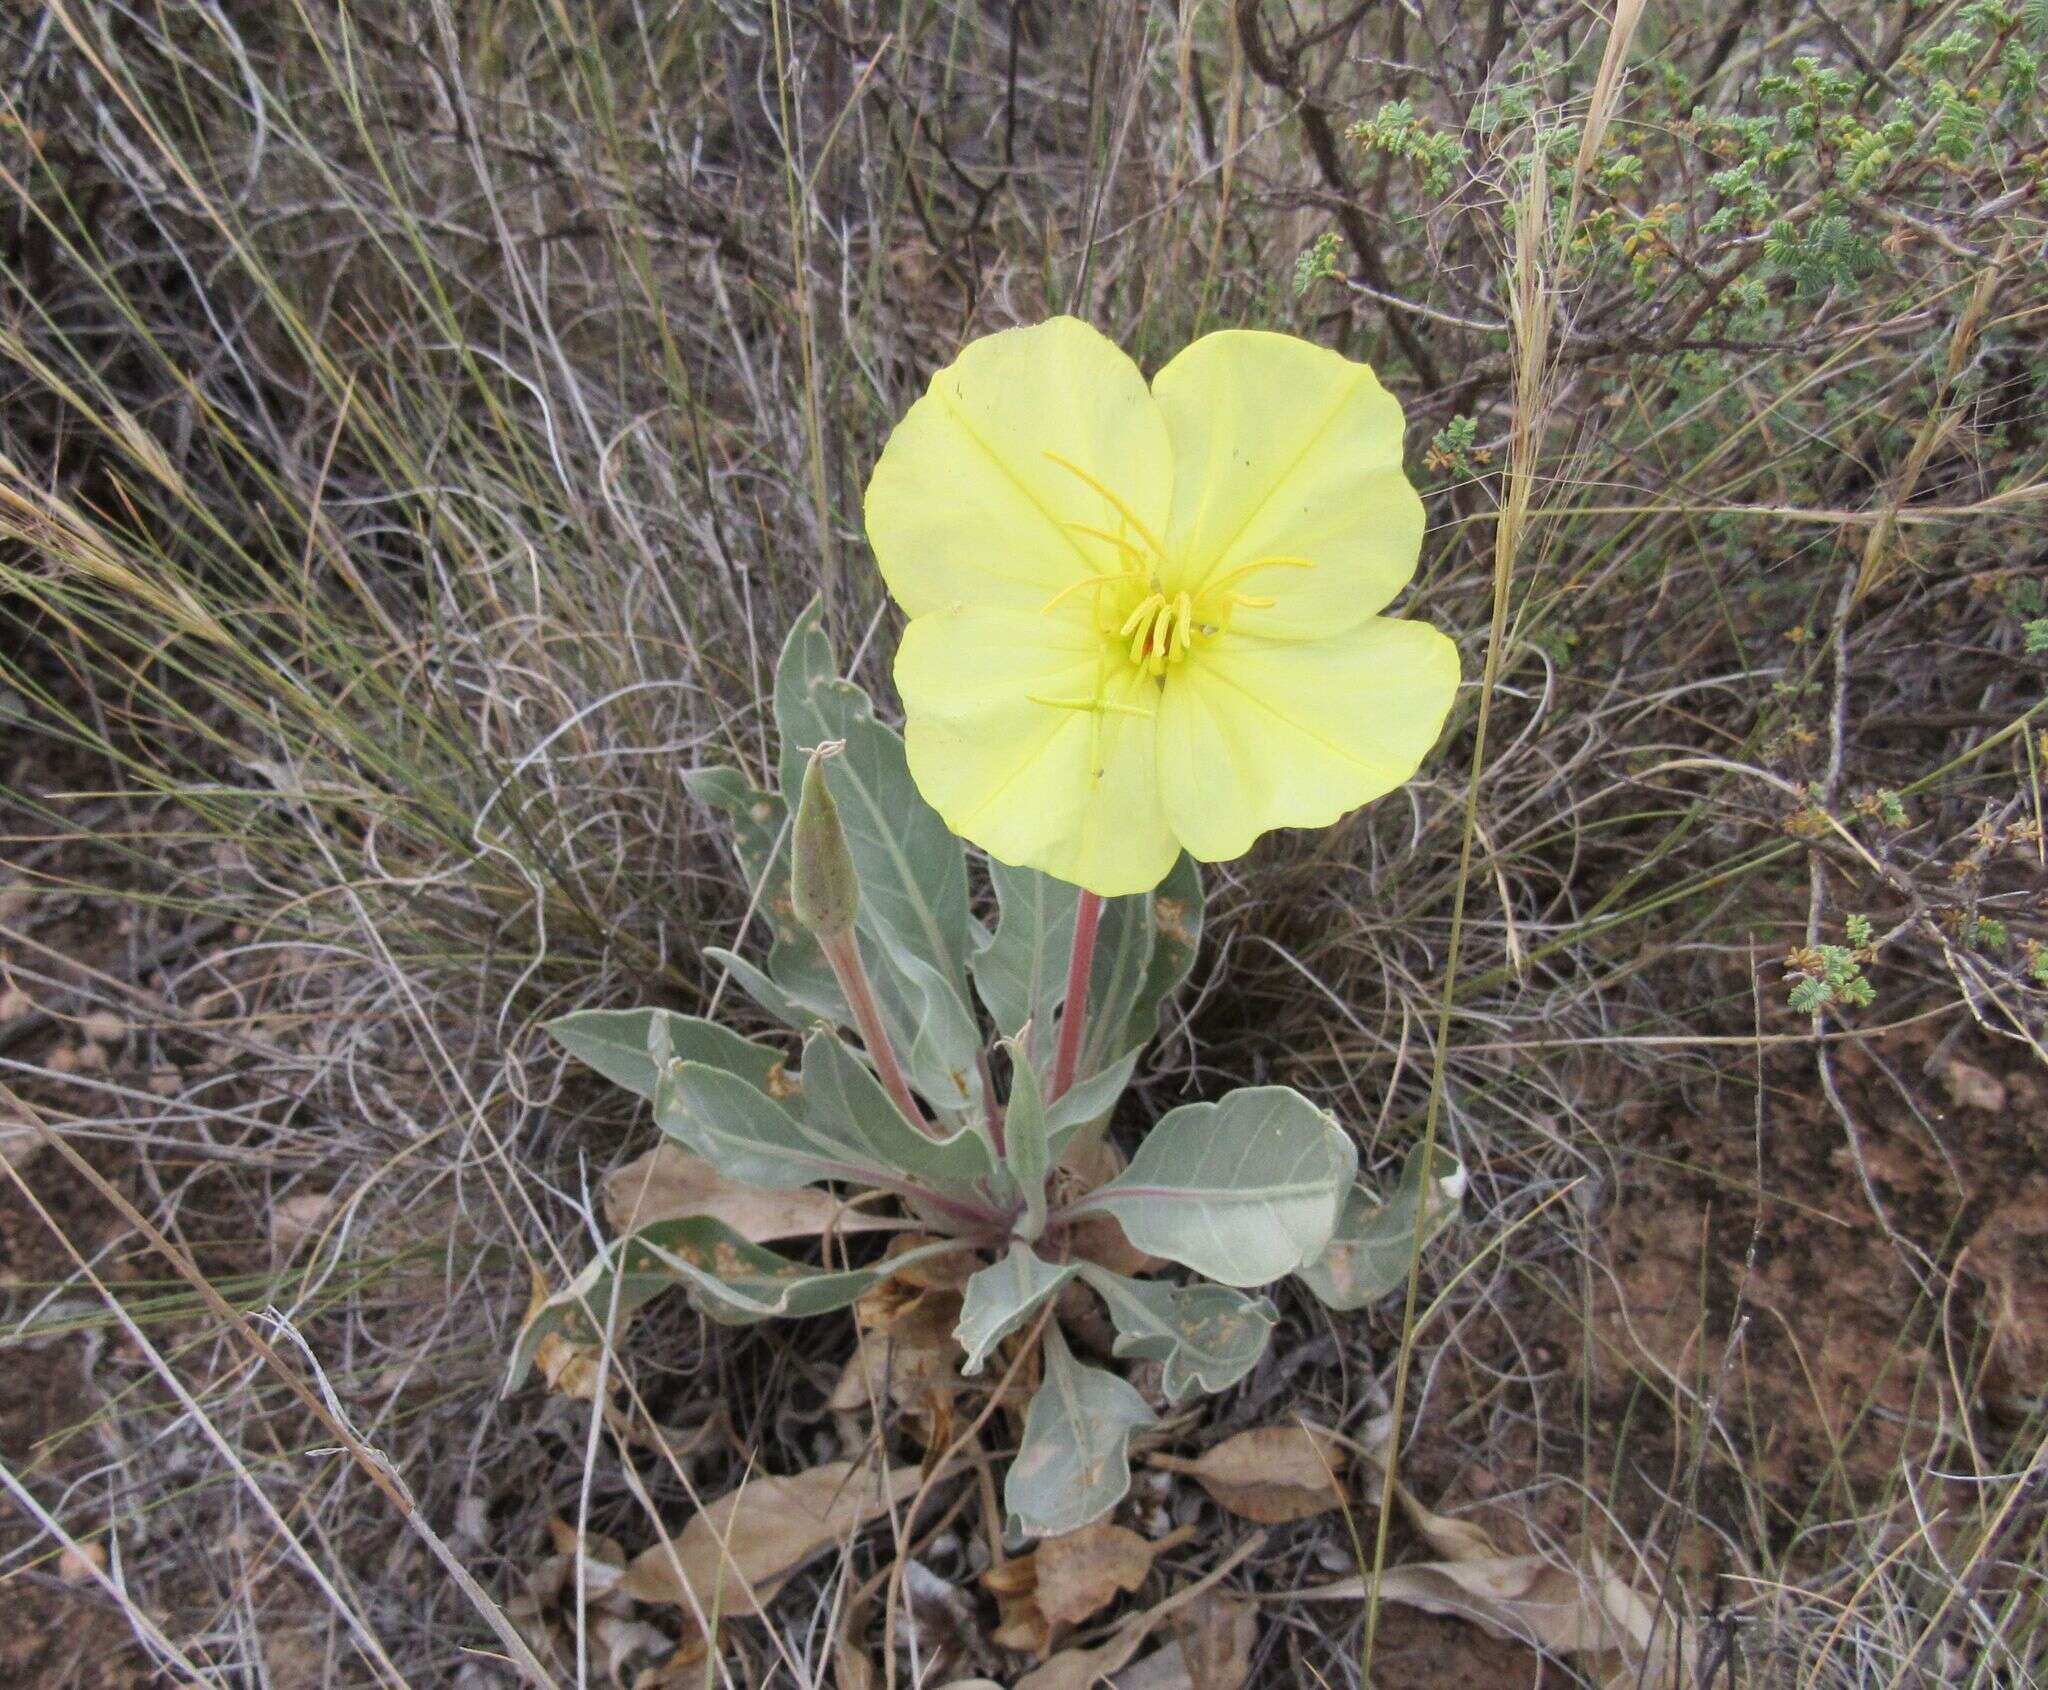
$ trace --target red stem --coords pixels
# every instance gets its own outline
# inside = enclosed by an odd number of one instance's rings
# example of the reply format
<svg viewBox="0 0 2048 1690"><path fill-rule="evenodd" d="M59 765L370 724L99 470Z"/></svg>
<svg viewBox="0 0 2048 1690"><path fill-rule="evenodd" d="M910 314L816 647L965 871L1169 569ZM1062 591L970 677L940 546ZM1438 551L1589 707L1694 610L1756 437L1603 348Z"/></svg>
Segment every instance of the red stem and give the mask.
<svg viewBox="0 0 2048 1690"><path fill-rule="evenodd" d="M1048 1105L1064 1094L1072 1085L1085 1026L1089 986L1103 900L1099 895L1084 890L1079 897L1053 1079L1045 1100Z"/></svg>
<svg viewBox="0 0 2048 1690"><path fill-rule="evenodd" d="M929 1135L936 1135L910 1090L888 1036L853 933L849 931L835 939L821 941L821 947L848 1002L866 1050L886 1091L909 1121Z"/></svg>

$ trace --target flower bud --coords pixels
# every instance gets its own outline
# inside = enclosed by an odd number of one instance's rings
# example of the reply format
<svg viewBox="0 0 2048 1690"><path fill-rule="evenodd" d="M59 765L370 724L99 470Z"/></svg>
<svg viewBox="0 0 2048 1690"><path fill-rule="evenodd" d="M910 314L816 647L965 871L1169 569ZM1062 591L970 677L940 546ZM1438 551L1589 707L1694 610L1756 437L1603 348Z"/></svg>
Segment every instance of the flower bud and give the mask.
<svg viewBox="0 0 2048 1690"><path fill-rule="evenodd" d="M828 942L843 936L852 928L859 903L858 879L836 806L824 774L824 759L839 752L839 742L818 746L807 766L792 831L792 900L797 918L820 940Z"/></svg>

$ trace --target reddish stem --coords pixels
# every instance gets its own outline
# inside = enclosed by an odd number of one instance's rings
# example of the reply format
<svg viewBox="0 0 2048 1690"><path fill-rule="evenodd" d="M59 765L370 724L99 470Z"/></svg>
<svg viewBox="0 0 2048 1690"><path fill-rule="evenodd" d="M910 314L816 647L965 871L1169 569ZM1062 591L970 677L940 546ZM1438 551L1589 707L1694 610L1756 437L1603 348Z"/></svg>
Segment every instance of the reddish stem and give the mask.
<svg viewBox="0 0 2048 1690"><path fill-rule="evenodd" d="M832 940L821 940L821 947L848 1002L861 1037L884 1088L910 1122L929 1135L936 1136L910 1090L887 1033L852 930Z"/></svg>
<svg viewBox="0 0 2048 1690"><path fill-rule="evenodd" d="M1088 995L1103 899L1098 895L1084 890L1079 897L1053 1079L1045 1100L1048 1105L1064 1094L1073 1082L1085 1026Z"/></svg>

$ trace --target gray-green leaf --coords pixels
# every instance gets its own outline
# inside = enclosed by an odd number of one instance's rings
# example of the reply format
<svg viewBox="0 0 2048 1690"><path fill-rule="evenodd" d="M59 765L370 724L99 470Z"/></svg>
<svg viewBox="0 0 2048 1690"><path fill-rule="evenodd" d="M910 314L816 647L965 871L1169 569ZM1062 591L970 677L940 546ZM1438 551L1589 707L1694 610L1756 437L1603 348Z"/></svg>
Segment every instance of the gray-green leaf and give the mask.
<svg viewBox="0 0 2048 1690"><path fill-rule="evenodd" d="M1190 972L1199 946L1204 906L1198 866L1183 854L1155 892L1108 900L1104 908L1091 975L1088 1017L1077 1072L1091 1075L1129 1051L1140 1050L1157 1034L1162 1009Z"/></svg>
<svg viewBox="0 0 2048 1690"><path fill-rule="evenodd" d="M1020 1447L1007 1476L1004 1497L1011 1533L1046 1538L1080 1529L1106 1515L1126 1493L1130 1484L1129 1443L1135 1431L1155 1424L1155 1417L1134 1387L1113 1374L1075 1362L1055 1322L1047 1325L1044 1342L1044 1382L1028 1408Z"/></svg>
<svg viewBox="0 0 2048 1690"><path fill-rule="evenodd" d="M1316 1259L1330 1241L1345 1193L1356 1174L1356 1146L1334 1121L1291 1088L1267 1087L1239 1090L1218 1103L1181 1106L1160 1119L1121 1175L1070 1207L1069 1214L1103 1209L1117 1216L1131 1244L1228 1285L1252 1287L1269 1283Z"/></svg>
<svg viewBox="0 0 2048 1690"><path fill-rule="evenodd" d="M1026 1207L1016 1226L1017 1235L1028 1242L1041 1237L1046 1221L1046 1184L1052 1161L1047 1118L1037 1074L1025 1057L1021 1045L1012 1045L1012 1084L1004 1123L1005 1141L1005 1164Z"/></svg>
<svg viewBox="0 0 2048 1690"><path fill-rule="evenodd" d="M650 1033L657 1023L664 1031L670 1050L678 1056L735 1072L759 1089L767 1090L770 1076L783 1062L782 1054L771 1047L740 1036L714 1022L661 1009L644 1008L627 1010L589 1010L566 1015L546 1024L546 1031L572 1054L610 1080L643 1098L652 1099L659 1073L650 1052Z"/></svg>
<svg viewBox="0 0 2048 1690"><path fill-rule="evenodd" d="M935 1139L908 1121L869 1069L831 1034L819 1031L805 1041L800 1112L816 1139L841 1147L849 1157L888 1169L919 1186L987 1202L997 1166L990 1145L977 1129L964 1128L945 1139Z"/></svg>
<svg viewBox="0 0 2048 1690"><path fill-rule="evenodd" d="M661 1292L682 1284L710 1317L732 1325L778 1317L803 1317L846 1306L915 1258L938 1254L949 1246L941 1244L906 1253L874 1268L832 1272L764 1249L707 1216L656 1223L616 1242L585 1268L570 1286L543 1304L519 1335L505 1387L509 1392L521 1382L542 1340L552 1333L584 1346L599 1343L614 1320L622 1321Z"/></svg>
<svg viewBox="0 0 2048 1690"><path fill-rule="evenodd" d="M1029 1026L1032 1062L1048 1059L1056 1014L1064 995L1066 971L1071 950L1079 888L1032 869L1014 867L991 858L987 864L997 899L998 917L993 935L970 961L975 986L1002 1036L1015 1039Z"/></svg>
<svg viewBox="0 0 2048 1690"><path fill-rule="evenodd" d="M1057 1293L1076 1272L1075 1264L1054 1265L1043 1260L1025 1244L1013 1243L1003 1259L979 1270L968 1280L955 1336L966 1353L960 1371L967 1376L979 1373L994 1345L1028 1319L1046 1299Z"/></svg>
<svg viewBox="0 0 2048 1690"><path fill-rule="evenodd" d="M1331 1241L1321 1255L1298 1272L1301 1279L1318 1298L1333 1308L1348 1311L1361 1308L1405 1285L1415 1249L1419 1208L1426 1197L1431 1207L1421 1230L1425 1246L1457 1218L1466 1178L1462 1163L1445 1151L1436 1151L1435 1178L1426 1178L1420 1145L1408 1155L1396 1190L1383 1202L1362 1181L1350 1190Z"/></svg>
<svg viewBox="0 0 2048 1690"><path fill-rule="evenodd" d="M968 910L966 868L962 845L920 795L909 773L900 737L876 720L864 690L840 678L822 622L822 603L814 598L794 623L777 666L774 689L783 794L798 792L809 751L827 740L843 740L845 749L826 766L826 774L860 878L862 929L930 961L957 991L965 989L966 960L976 935Z"/></svg>
<svg viewBox="0 0 2048 1690"><path fill-rule="evenodd" d="M1113 1353L1164 1362L1164 1391L1176 1405L1195 1390L1219 1392L1245 1376L1257 1362L1277 1321L1277 1311L1267 1299L1250 1297L1223 1286L1200 1284L1182 1287L1159 1281L1140 1281L1084 1261L1078 1268L1082 1277L1104 1299L1117 1333Z"/></svg>

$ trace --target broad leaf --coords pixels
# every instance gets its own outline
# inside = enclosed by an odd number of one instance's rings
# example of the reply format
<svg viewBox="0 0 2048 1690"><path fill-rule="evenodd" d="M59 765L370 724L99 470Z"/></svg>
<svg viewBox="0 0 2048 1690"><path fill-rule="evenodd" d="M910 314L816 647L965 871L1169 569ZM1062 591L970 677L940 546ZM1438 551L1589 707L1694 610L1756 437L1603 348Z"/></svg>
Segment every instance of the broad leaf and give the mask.
<svg viewBox="0 0 2048 1690"><path fill-rule="evenodd" d="M570 1286L544 1303L520 1334L505 1387L509 1391L521 1382L542 1339L553 1333L574 1344L591 1345L602 1341L608 1330L666 1289L683 1284L708 1316L729 1324L743 1324L778 1316L803 1317L846 1306L907 1265L950 1248L944 1242L904 1253L872 1268L833 1272L768 1251L707 1216L653 1224L614 1244L588 1265Z"/></svg>
<svg viewBox="0 0 2048 1690"><path fill-rule="evenodd" d="M1467 1176L1460 1161L1439 1149L1434 1179L1425 1177L1420 1145L1407 1157L1397 1189L1383 1202L1361 1182L1350 1190L1331 1241L1319 1257L1298 1271L1302 1280L1318 1298L1336 1310L1357 1310L1405 1285L1416 1246L1418 1211L1426 1199L1431 1208L1422 1223L1421 1240L1426 1245L1456 1219Z"/></svg>
<svg viewBox="0 0 2048 1690"><path fill-rule="evenodd" d="M1221 1101L1177 1107L1151 1130L1122 1174L1068 1208L1069 1215L1103 1209L1116 1216L1132 1245L1228 1285L1251 1287L1269 1283L1316 1259L1327 1245L1356 1169L1356 1146L1334 1121L1290 1088L1265 1087L1239 1090Z"/></svg>
<svg viewBox="0 0 2048 1690"><path fill-rule="evenodd" d="M1032 1062L1049 1061L1056 1013L1064 997L1066 971L1071 950L1079 888L1033 869L1013 867L991 858L987 862L999 909L994 934L970 962L975 986L1002 1036L1015 1039L1029 1026Z"/></svg>
<svg viewBox="0 0 2048 1690"><path fill-rule="evenodd" d="M809 751L827 740L844 741L844 751L826 765L826 774L861 881L861 927L888 945L898 946L930 961L957 992L965 988L967 957L976 933L969 912L963 847L924 800L910 777L900 737L876 720L865 691L840 678L822 623L822 602L814 598L794 623L777 666L774 688L783 793L798 792Z"/></svg>
<svg viewBox="0 0 2048 1690"><path fill-rule="evenodd" d="M1006 1478L1004 1500L1011 1534L1048 1538L1080 1529L1107 1514L1127 1492L1130 1483L1129 1444L1135 1431L1155 1424L1155 1417L1136 1390L1116 1375L1075 1362L1056 1323L1047 1324L1044 1342L1044 1381L1028 1408L1020 1447Z"/></svg>
<svg viewBox="0 0 2048 1690"><path fill-rule="evenodd" d="M610 1080L641 1097L651 1100L659 1073L650 1051L650 1035L655 1022L661 1023L672 1054L734 1072L764 1092L771 1089L770 1078L784 1063L780 1051L740 1036L714 1022L661 1009L591 1010L566 1015L546 1024L546 1031L572 1054Z"/></svg>
<svg viewBox="0 0 2048 1690"><path fill-rule="evenodd" d="M870 1070L830 1033L818 1032L805 1042L800 1113L816 1139L833 1144L868 1164L884 1167L903 1179L929 1189L971 1197L981 1206L990 1202L997 1165L987 1140L975 1129L965 1128L939 1141L909 1122Z"/></svg>
<svg viewBox="0 0 2048 1690"><path fill-rule="evenodd" d="M1052 1264L1041 1259L1025 1244L1014 1242L1003 1259L978 1271L968 1280L955 1335L966 1354L959 1371L966 1376L979 1373L994 1345L1032 1316L1046 1299L1056 1294L1077 1272L1075 1264Z"/></svg>
<svg viewBox="0 0 2048 1690"><path fill-rule="evenodd" d="M1158 1281L1140 1281L1086 1262L1079 1264L1080 1275L1103 1299L1117 1332L1114 1354L1163 1361L1165 1394L1176 1404L1196 1390L1215 1393L1237 1382L1256 1364L1278 1319L1272 1303L1217 1285L1176 1286Z"/></svg>

